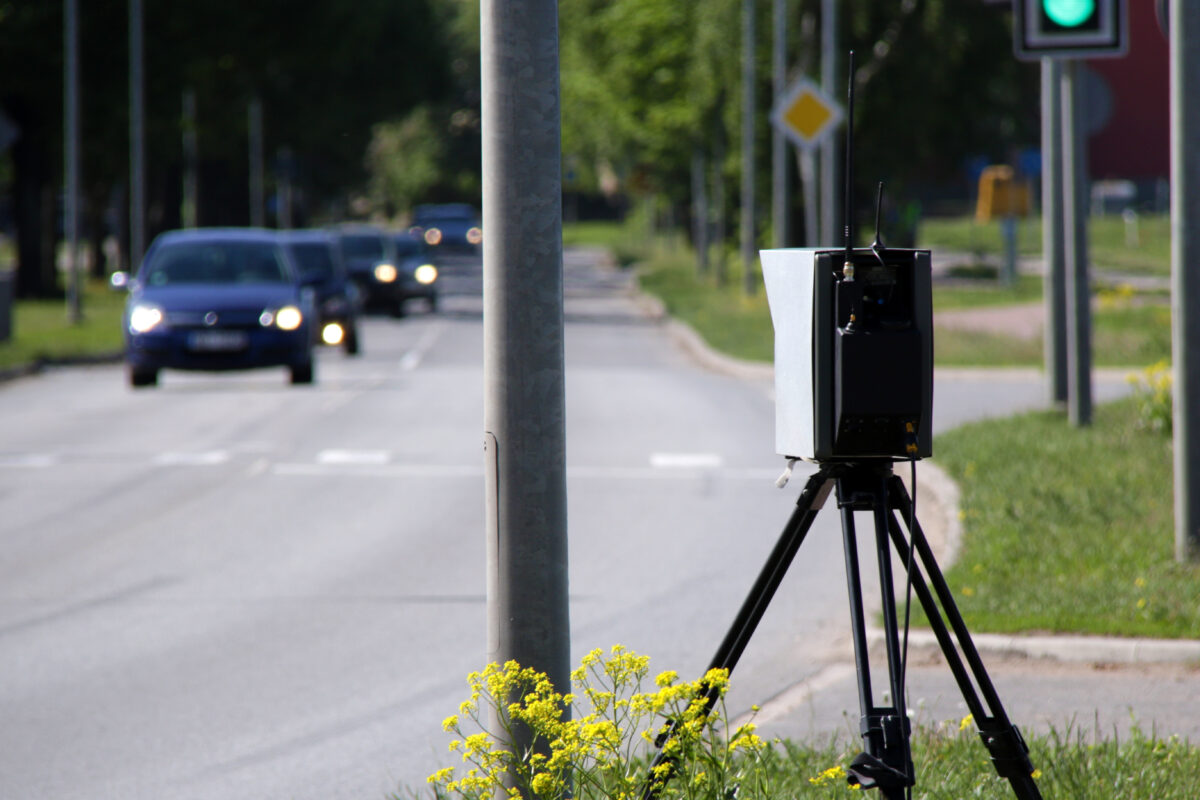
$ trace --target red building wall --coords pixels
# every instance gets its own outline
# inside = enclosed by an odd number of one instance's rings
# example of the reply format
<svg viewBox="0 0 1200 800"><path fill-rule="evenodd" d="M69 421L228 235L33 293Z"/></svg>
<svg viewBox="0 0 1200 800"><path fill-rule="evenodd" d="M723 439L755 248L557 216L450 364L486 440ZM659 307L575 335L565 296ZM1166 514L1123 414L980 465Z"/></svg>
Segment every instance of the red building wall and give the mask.
<svg viewBox="0 0 1200 800"><path fill-rule="evenodd" d="M1089 169L1092 180L1121 178L1137 180L1167 178L1169 171L1169 47L1158 21L1155 0L1128 0L1128 53L1121 59L1095 59L1087 63L1088 68L1099 75L1107 84L1112 100L1112 112L1106 125L1089 138Z"/></svg>

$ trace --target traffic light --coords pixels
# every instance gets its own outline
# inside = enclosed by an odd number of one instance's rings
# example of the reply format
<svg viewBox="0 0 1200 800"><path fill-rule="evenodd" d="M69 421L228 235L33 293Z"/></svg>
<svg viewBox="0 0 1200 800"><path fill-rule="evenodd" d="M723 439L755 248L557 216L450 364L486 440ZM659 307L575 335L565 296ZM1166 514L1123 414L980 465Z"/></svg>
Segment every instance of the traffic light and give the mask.
<svg viewBox="0 0 1200 800"><path fill-rule="evenodd" d="M1120 57L1126 53L1126 0L1013 0L1014 16L1014 51L1018 59L1033 60L1047 57L1065 59Z"/></svg>

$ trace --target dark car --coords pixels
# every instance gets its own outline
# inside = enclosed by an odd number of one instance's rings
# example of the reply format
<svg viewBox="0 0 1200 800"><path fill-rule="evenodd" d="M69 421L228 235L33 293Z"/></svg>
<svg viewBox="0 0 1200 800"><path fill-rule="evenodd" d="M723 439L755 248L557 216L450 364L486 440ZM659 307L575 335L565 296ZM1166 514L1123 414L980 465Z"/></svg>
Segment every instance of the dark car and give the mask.
<svg viewBox="0 0 1200 800"><path fill-rule="evenodd" d="M364 308L371 309L384 309L396 316L403 315L403 299L398 281L399 274L395 264L394 247L390 233L376 227L364 225L338 227L335 232L340 252L349 276L358 287Z"/></svg>
<svg viewBox="0 0 1200 800"><path fill-rule="evenodd" d="M293 230L281 234L282 240L298 271L301 283L314 289L316 294L317 326L320 332L319 340L328 345L341 346L346 354L354 355L360 352L358 321L361 304L360 291L356 283L349 278L335 235L325 230Z"/></svg>
<svg viewBox="0 0 1200 800"><path fill-rule="evenodd" d="M313 382L313 289L304 289L277 232L258 229L191 229L162 233L152 242L134 279L128 282L129 296L123 313L129 381L135 387L156 385L160 369L205 370L236 370L277 366L288 367L293 385Z"/></svg>
<svg viewBox="0 0 1200 800"><path fill-rule="evenodd" d="M385 310L397 317L404 316L406 300L422 298L434 309L437 304L437 269L431 262L428 249L419 238L405 234L397 235L372 226L355 225L337 229L340 248L350 276L360 288L365 308Z"/></svg>
<svg viewBox="0 0 1200 800"><path fill-rule="evenodd" d="M479 214L473 206L465 203L451 203L447 204L422 204L414 208L410 232L422 237L429 246L440 250L454 250L475 253L482 241L482 229Z"/></svg>
<svg viewBox="0 0 1200 800"><path fill-rule="evenodd" d="M439 304L439 274L429 247L420 236L407 232L394 234L393 245L401 290L404 300L420 299L425 302L429 311L436 311Z"/></svg>

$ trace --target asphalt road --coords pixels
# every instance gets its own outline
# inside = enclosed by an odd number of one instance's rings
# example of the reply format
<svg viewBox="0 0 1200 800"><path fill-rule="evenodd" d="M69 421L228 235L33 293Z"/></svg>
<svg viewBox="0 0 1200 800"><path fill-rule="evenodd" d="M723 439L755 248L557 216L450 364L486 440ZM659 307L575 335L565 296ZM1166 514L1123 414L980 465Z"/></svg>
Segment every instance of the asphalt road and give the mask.
<svg viewBox="0 0 1200 800"><path fill-rule="evenodd" d="M0 798L375 798L422 784L431 770L450 763L440 723L466 696L465 674L482 666L485 648L481 353L478 264L464 261L447 270L443 313L367 320L361 358L322 352L315 387L289 387L283 370L224 375L166 373L158 389L132 391L117 366L58 369L0 387ZM652 669L697 676L706 666L792 508L800 481L778 490L770 383L702 368L630 298L627 276L600 269L584 254L567 258L567 390L572 642L575 655L619 643L652 657ZM857 700L846 667L847 616L838 520L821 514L735 673L732 713L761 702L779 732L840 729ZM948 375L938 386L938 426L1042 403L1037 376L1009 375L980 390L977 377Z"/></svg>

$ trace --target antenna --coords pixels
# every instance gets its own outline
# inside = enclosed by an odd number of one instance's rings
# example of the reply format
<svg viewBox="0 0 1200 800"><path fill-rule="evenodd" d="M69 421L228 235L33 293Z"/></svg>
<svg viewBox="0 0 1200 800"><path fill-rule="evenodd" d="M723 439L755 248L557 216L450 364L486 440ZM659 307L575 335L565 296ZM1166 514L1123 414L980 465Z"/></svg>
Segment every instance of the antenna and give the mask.
<svg viewBox="0 0 1200 800"><path fill-rule="evenodd" d="M884 183L881 180L878 184L875 208L875 236L870 248L881 264L885 264L882 253L886 248L881 238L881 209Z"/></svg>
<svg viewBox="0 0 1200 800"><path fill-rule="evenodd" d="M845 239L845 262L850 264L853 245L853 161L854 153L853 126L854 92L855 85L854 74L854 51L850 50L847 72L848 96L847 113L846 151L845 156L845 183L844 187L845 205L844 233Z"/></svg>

